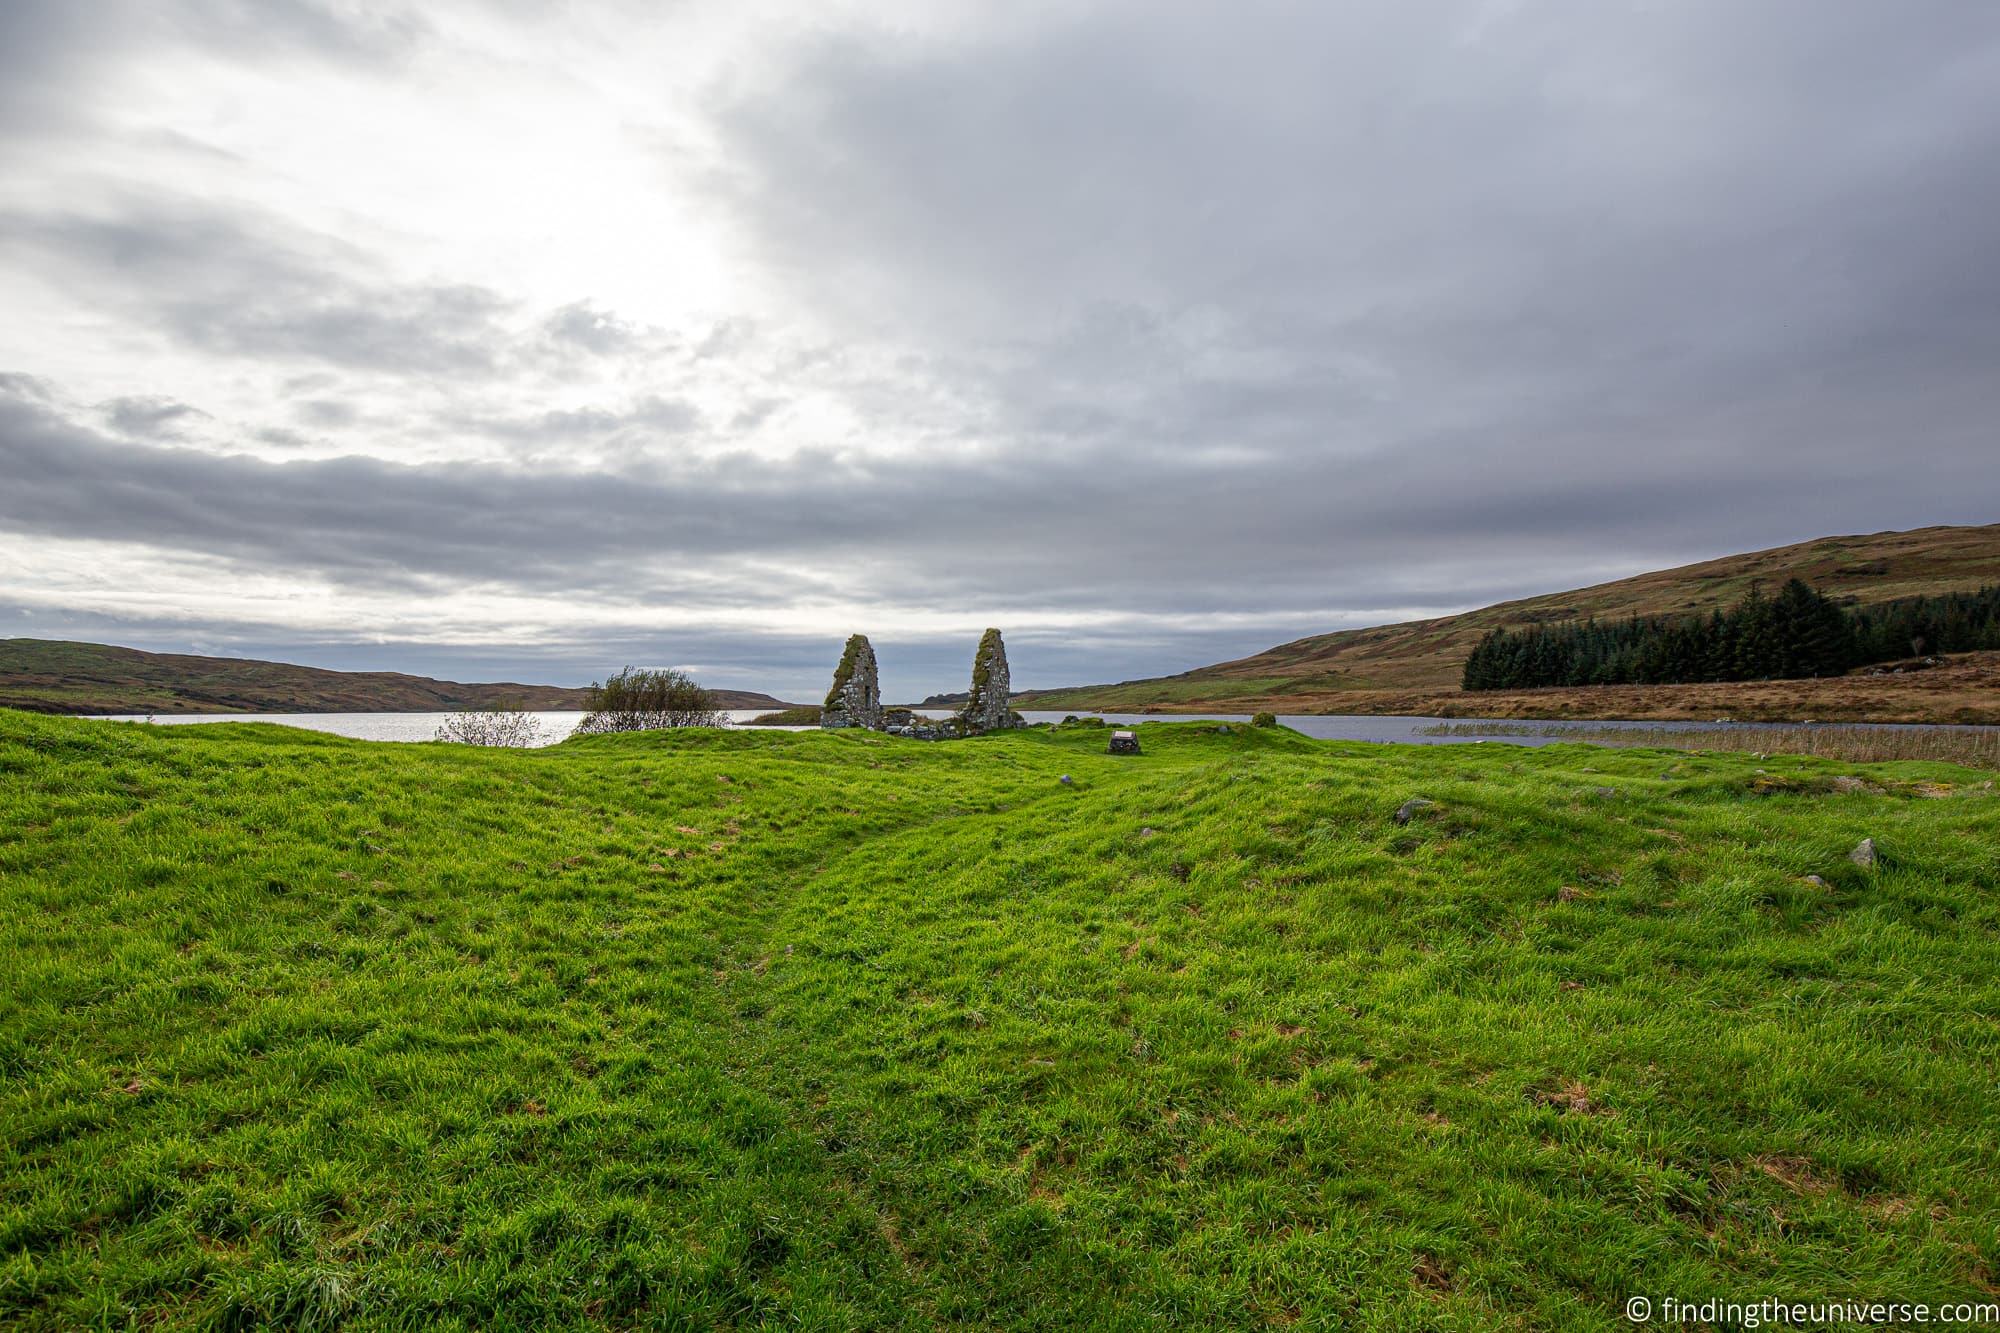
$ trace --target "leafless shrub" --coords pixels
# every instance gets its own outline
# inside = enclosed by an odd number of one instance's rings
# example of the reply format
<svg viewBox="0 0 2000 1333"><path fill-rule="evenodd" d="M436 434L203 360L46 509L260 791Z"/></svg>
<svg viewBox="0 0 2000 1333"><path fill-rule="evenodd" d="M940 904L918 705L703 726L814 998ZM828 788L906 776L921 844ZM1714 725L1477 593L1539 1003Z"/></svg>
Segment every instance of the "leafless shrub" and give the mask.
<svg viewBox="0 0 2000 1333"><path fill-rule="evenodd" d="M717 727L727 725L726 715L716 707L712 694L683 672L672 669L637 669L629 666L603 683L593 683L589 690L586 714L575 730L580 735L690 727Z"/></svg>
<svg viewBox="0 0 2000 1333"><path fill-rule="evenodd" d="M464 710L453 714L437 729L436 739L441 742L491 747L526 748L535 746L541 738L541 721L529 712L504 708Z"/></svg>

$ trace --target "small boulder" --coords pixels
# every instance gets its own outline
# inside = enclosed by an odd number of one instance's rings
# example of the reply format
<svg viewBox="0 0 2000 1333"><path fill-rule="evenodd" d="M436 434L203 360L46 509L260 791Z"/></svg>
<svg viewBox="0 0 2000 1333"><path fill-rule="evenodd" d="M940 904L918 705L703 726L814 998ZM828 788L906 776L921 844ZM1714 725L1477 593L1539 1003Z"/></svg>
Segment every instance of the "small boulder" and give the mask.
<svg viewBox="0 0 2000 1333"><path fill-rule="evenodd" d="M1876 845L1871 836L1861 840L1849 854L1849 860L1856 865L1865 868L1872 868L1878 863L1879 857Z"/></svg>
<svg viewBox="0 0 2000 1333"><path fill-rule="evenodd" d="M1127 730L1113 731L1108 744L1108 754L1140 754L1140 747L1134 732Z"/></svg>
<svg viewBox="0 0 2000 1333"><path fill-rule="evenodd" d="M1070 774L1062 774L1058 780L1063 785L1073 785L1073 780Z"/></svg>
<svg viewBox="0 0 2000 1333"><path fill-rule="evenodd" d="M1409 824L1418 814L1435 808L1435 803L1427 798L1415 797L1405 802L1394 814L1394 822L1400 826Z"/></svg>

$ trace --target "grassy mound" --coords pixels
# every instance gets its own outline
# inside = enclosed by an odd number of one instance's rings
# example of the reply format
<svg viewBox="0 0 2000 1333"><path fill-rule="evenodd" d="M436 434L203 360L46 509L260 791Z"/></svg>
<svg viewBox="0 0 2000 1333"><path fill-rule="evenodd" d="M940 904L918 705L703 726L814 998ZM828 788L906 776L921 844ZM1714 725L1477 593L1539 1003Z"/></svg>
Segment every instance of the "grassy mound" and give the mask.
<svg viewBox="0 0 2000 1333"><path fill-rule="evenodd" d="M1140 757L1106 756L1101 730L1031 731L936 747L862 733L706 732L595 737L527 753L356 742L264 725L150 728L0 714L0 1325L486 1327L1358 1326L1378 1329L1617 1327L1626 1296L1994 1299L2000 1200L1993 1071L2000 1061L2000 805L1987 772L1560 746L1388 747L1314 742L1282 729L1148 724ZM1873 869L1846 858L1865 835L1882 853Z"/></svg>

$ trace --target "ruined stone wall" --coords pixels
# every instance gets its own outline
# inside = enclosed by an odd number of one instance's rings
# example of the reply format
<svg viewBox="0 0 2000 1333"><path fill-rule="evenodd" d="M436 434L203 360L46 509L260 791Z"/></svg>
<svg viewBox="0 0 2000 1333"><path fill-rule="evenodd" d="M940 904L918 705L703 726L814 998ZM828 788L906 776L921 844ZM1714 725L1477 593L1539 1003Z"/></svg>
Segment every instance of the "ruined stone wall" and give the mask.
<svg viewBox="0 0 2000 1333"><path fill-rule="evenodd" d="M871 643L865 635L855 634L848 640L823 707L820 726L825 730L857 727L875 729L883 725L877 663Z"/></svg>
<svg viewBox="0 0 2000 1333"><path fill-rule="evenodd" d="M1004 729L1017 724L1017 716L1009 707L1010 678L1004 643L998 628L988 628L982 637L975 655L970 696L958 716L964 728L973 733Z"/></svg>

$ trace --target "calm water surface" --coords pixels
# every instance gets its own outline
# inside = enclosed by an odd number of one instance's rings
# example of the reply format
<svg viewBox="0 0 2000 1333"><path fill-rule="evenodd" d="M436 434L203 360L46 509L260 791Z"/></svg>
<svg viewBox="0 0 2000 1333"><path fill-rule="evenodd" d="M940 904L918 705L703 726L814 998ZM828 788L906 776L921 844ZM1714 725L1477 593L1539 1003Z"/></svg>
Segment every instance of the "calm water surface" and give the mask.
<svg viewBox="0 0 2000 1333"><path fill-rule="evenodd" d="M1448 721L1458 726L1477 725L1479 720L1405 716L1349 715L1284 715L1279 721L1307 736L1325 739L1424 744L1501 743L1536 746L1560 742L1561 735L1440 736L1423 734L1423 729ZM267 722L377 741L430 741L450 714L442 712L158 715L149 720L162 724ZM1568 728L1642 729L1662 726L1706 730L1756 729L1794 724L1697 722L1613 721L1542 722L1512 723L1559 731ZM1099 713L1108 723L1127 724L1154 721L1249 721L1249 714L1172 714ZM533 714L541 724L540 744L552 744L567 737L584 714L573 711L546 711ZM1059 721L1068 713L1028 711L1022 715L1032 723ZM730 722L738 724L767 710L728 710ZM147 721L146 716L119 715L107 720ZM921 710L931 717L949 717L949 710ZM1839 724L1843 726L1868 725L1897 730L1897 724Z"/></svg>

